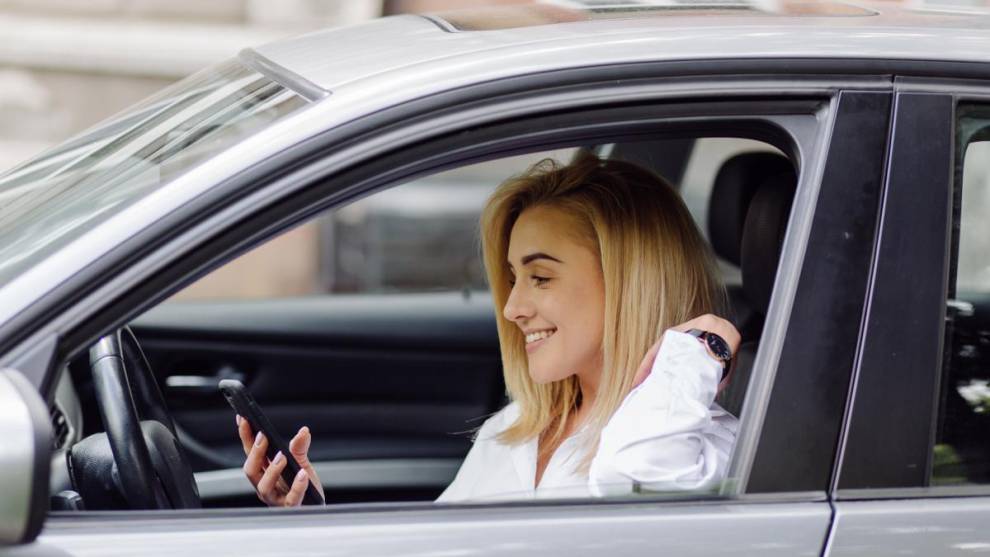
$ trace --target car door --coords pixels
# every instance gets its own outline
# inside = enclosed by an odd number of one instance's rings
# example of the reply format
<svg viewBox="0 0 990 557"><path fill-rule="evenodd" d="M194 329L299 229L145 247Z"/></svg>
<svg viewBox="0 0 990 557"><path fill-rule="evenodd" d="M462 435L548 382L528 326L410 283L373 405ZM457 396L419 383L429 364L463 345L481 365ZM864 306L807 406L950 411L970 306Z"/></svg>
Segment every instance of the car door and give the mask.
<svg viewBox="0 0 990 557"><path fill-rule="evenodd" d="M515 113L490 100L487 114L499 113L497 122L460 115L461 134L443 134L435 128L405 137L408 143L380 151L382 143L368 140L362 164L324 179L310 194L293 196L272 212L312 205L336 192L379 187L420 171L425 160L435 167L493 153L547 147L585 139L683 130L692 126L786 139L782 145L800 160L800 178L747 394L729 480L719 493L641 494L615 500L566 500L450 505L422 503L332 507L273 514L264 510L132 513L126 521L117 512L85 518L71 513L51 513L40 542L76 554L97 553L113 538L116 550L150 555L192 551L253 556L275 552L395 554L502 552L600 554L603 550L641 553L793 555L821 553L833 518L827 495L859 331L856 325L864 307L869 257L873 250L890 105L889 84L881 77L796 87L784 77L761 82L745 81L736 92L745 100L709 100L706 78L697 78L698 97L665 98L662 79L652 85L663 103L651 102L649 92L639 103L602 107L600 101L618 94L590 86L564 92L526 91L532 105L513 98ZM542 113L547 104L572 107L554 114ZM167 270L160 280L190 272L188 268ZM429 102L446 104L448 113L459 109L446 97ZM247 221L231 226L224 238L230 240ZM598 74L589 70L586 82L595 84ZM410 122L408 106L396 115ZM650 89L637 82L639 94Z"/></svg>
<svg viewBox="0 0 990 557"><path fill-rule="evenodd" d="M231 408L216 390L219 379L232 378L244 381L279 431L290 435L306 424L315 435L309 455L335 492L335 501L374 500L387 488L390 499L434 499L449 482L470 446L471 421L496 411L504 396L492 312L482 293L466 298L458 291L441 293L329 296L278 299L178 302L163 304L131 324L157 376L195 470L202 500L210 505L240 506L258 502L240 472L244 454L233 424Z"/></svg>
<svg viewBox="0 0 990 557"><path fill-rule="evenodd" d="M986 550L990 545L985 526L990 518L990 449L988 337L987 272L990 261L987 248L988 146L990 88L980 81L945 81L899 78L895 119L880 242L875 257L867 325L861 346L848 428L843 435L841 469L832 488L837 501L835 530L828 555L951 554Z"/></svg>

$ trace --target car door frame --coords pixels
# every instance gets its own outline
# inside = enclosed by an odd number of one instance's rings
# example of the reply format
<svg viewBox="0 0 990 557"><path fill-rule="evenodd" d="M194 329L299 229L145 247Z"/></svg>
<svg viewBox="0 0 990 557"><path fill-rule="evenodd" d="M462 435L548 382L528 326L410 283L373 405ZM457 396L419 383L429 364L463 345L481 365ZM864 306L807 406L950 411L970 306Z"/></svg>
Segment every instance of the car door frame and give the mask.
<svg viewBox="0 0 990 557"><path fill-rule="evenodd" d="M356 533L365 525L390 523L399 530L405 525L429 525L443 529L455 523L467 525L462 538L449 537L452 544L472 541L472 528L495 532L492 521L498 519L507 528L517 528L521 519L542 521L549 527L565 515L573 518L572 525L606 536L615 524L639 524L641 528L654 521L669 528L680 528L688 516L722 518L724 522L711 522L706 526L750 538L758 531L736 519L742 516L784 524L790 519L796 520L793 528L785 528L773 534L779 538L782 531L801 535L791 539L797 543L808 532L815 532L813 544L822 543L832 513L821 490L750 493L744 480L728 488L730 493L748 495L727 501L718 499L682 501L675 497L647 500L580 503L557 501L535 504L464 505L455 510L426 505L404 505L401 511L387 505L296 511L276 517L263 510L244 510L165 513L128 513L128 518L115 525L109 524L122 518L119 513L95 513L74 516L78 523L61 514L49 520L44 541L54 543L64 536L76 540L101 532L139 532L148 527L210 531L225 530L229 534L221 537L226 543L241 539L242 548L257 551L258 547L246 542L243 534L229 528L231 524L279 525L300 529L313 528L306 535L327 535L340 529ZM260 223L240 219L237 225L229 225L211 240L216 243L211 250L202 249L203 243L182 235L195 229L188 225L170 240L190 250L199 247L199 258L168 274L151 277L147 269L155 263L146 260L144 281L116 276L109 281L118 289L91 291L78 302L100 301L99 308L119 303L129 309L101 316L83 328L65 328L64 338L79 347L94 336L94 331L125 322L143 309L161 300L168 291L163 285L181 276L187 279L219 261L230 258L260 241L329 206L371 191L374 187L366 184L360 191L334 190L334 197L316 188L282 194L283 205L272 204L263 209L265 220ZM823 214L816 211L822 177L830 177L825 168L825 148L846 147L845 155L827 163L842 168L859 146L846 135L833 135L837 128L831 120L824 124L823 141L820 153L807 153L805 161L820 161L803 170L814 189L806 188L796 204L790 232L785 240L784 259L776 292L771 305L771 315L789 315L795 292L814 276L801 268L809 235L815 230L812 219L835 218L836 214ZM742 98L765 95L769 98L780 98L782 81L790 83L794 88L783 92L797 97L820 96L832 99L829 114L838 114L837 106L843 94L850 99L860 94L888 97L889 84L883 77L871 76L859 78L780 79L765 81L748 76L734 81L721 78L692 78L704 85L693 93L703 98L711 96L714 88L724 95L727 84L749 83L750 89L735 90ZM787 349L788 358L794 358L801 350L800 340L808 333L807 327L790 329L787 318L779 319L768 328L766 354ZM299 175L320 175L314 167L333 168L332 164L324 159L298 169L296 173L270 180L263 189L267 191L283 187L286 180L295 182L295 188L304 182ZM769 401L771 392L778 388L771 371L765 371L750 382L750 394ZM757 447L770 443L760 427L754 427L748 438L741 438L737 454L757 455ZM251 199L213 218L199 221L197 230L201 231L217 219L260 211L257 199ZM658 87L659 98L691 97L691 88L678 81L674 87ZM762 425L766 409L750 403L744 411L743 420ZM887 114L882 103L859 107L858 111L879 115L880 127L885 135ZM596 90L586 84L581 87L594 90L599 103L616 91ZM539 530L530 528L526 532L533 544L543 538ZM841 183L846 175L838 171L829 178ZM396 181L400 176L379 176L378 181ZM776 362L765 356L763 362L776 370ZM553 539L567 546L565 536L553 535ZM190 543L203 543L202 536L191 536ZM234 238L248 228L254 227L250 235ZM326 515L334 516L335 525L326 525ZM340 157L354 156L344 149L336 154ZM387 132L375 139L381 142L388 142ZM455 114L464 126L464 110ZM402 550L412 551L413 545L403 545ZM829 236L827 227L817 233ZM47 375L40 384L50 384ZM872 229L871 222L859 226ZM549 96L536 97L545 103ZM460 163L471 159L463 154ZM749 473L744 466L735 470ZM160 249L180 249L174 245ZM63 348L62 358L69 352ZM753 544L765 543L751 539ZM86 534L80 528L85 523ZM516 145L519 150L529 147ZM776 438L785 439L790 433ZM208 517L217 519L203 522Z"/></svg>
<svg viewBox="0 0 990 557"><path fill-rule="evenodd" d="M871 278L869 313L857 357L857 366L837 469L830 492L835 501L837 518L825 555L901 555L906 551L923 555L985 549L985 525L990 519L990 485L930 485L940 386L944 363L948 292L954 256L958 203L956 157L958 153L956 110L960 103L975 102L990 105L990 86L986 80L951 76L941 77L897 77L895 84L895 113L888 176L884 190L884 215ZM938 66L929 71L938 75Z"/></svg>

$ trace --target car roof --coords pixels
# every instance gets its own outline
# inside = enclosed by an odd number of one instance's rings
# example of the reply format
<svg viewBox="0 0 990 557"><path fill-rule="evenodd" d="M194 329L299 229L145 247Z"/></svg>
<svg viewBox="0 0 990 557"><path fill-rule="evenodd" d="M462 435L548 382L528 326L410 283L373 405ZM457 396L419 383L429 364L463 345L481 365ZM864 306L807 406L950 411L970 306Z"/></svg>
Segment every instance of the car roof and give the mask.
<svg viewBox="0 0 990 557"><path fill-rule="evenodd" d="M375 78L387 74L392 87L400 85L404 76L413 81L445 79L457 75L474 80L554 69L627 62L721 59L840 58L896 60L990 62L990 12L985 9L960 10L902 7L890 3L788 2L753 2L739 0L705 4L686 0L634 2L609 8L594 8L595 0L575 1L558 0L547 4L478 9L438 14L391 16L352 26L333 28L265 45L252 51L278 72L328 91L360 82L375 83Z"/></svg>

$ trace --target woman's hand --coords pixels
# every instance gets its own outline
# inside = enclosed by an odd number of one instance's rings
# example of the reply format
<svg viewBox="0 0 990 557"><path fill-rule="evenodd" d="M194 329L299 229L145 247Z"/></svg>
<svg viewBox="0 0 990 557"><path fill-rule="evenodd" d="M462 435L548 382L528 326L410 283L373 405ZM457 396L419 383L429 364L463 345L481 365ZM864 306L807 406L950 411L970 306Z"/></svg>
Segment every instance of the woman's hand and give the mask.
<svg viewBox="0 0 990 557"><path fill-rule="evenodd" d="M676 331L683 332L693 329L699 329L717 334L726 341L734 358L737 352L742 337L731 322L711 314L705 314L671 328ZM634 378L633 387L637 386L643 382L650 373L662 342L662 336L648 351L641 363ZM727 385L731 374L727 374L718 385L719 392Z"/></svg>
<svg viewBox="0 0 990 557"><path fill-rule="evenodd" d="M308 450L311 444L311 435L307 426L302 427L289 443L290 452L302 468L293 481L291 486L286 485L280 474L287 465L286 457L279 452L270 463L266 456L268 440L261 432L254 435L247 420L238 415L237 420L238 432L247 458L243 466L244 473L255 488L260 500L270 506L300 506L310 479L323 496L322 484L308 457Z"/></svg>

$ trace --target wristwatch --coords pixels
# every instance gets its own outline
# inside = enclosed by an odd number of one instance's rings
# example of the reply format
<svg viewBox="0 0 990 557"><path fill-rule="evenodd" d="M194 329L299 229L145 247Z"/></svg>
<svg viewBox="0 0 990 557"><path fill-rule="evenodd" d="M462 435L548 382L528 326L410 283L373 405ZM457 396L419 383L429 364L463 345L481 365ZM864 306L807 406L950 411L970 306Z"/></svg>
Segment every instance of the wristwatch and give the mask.
<svg viewBox="0 0 990 557"><path fill-rule="evenodd" d="M697 329L689 329L687 333L697 338L706 345L710 353L723 364L722 379L728 374L732 358L732 353L726 341L720 336L714 333Z"/></svg>

